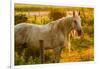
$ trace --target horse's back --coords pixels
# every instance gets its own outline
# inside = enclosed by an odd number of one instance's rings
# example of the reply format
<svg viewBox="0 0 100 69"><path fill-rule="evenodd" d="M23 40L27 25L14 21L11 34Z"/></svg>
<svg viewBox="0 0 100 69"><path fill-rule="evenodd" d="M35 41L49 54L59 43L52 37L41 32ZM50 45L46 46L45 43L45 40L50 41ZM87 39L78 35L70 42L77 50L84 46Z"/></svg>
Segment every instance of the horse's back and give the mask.
<svg viewBox="0 0 100 69"><path fill-rule="evenodd" d="M40 27L40 25L32 24L25 23L21 23L15 26L15 42L17 45L27 43L29 47L29 44L31 46L35 46L39 47L39 40L45 40L43 39L46 34L47 33L43 33L46 32L45 29L46 28L41 25Z"/></svg>
<svg viewBox="0 0 100 69"><path fill-rule="evenodd" d="M22 43L26 42L26 37L27 37L29 32L30 32L32 31L28 29L31 29L31 25L29 25L25 23L19 23L21 24L17 24L15 27L15 40L16 44L24 44Z"/></svg>

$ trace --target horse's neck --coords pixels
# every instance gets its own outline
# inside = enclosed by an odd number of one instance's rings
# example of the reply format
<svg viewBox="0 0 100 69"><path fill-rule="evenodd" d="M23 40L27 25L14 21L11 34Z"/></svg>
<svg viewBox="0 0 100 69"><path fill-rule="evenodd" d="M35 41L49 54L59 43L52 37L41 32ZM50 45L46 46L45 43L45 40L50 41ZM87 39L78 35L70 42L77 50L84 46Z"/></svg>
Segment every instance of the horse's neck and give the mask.
<svg viewBox="0 0 100 69"><path fill-rule="evenodd" d="M57 30L59 30L66 36L64 37L69 36L69 34L72 28L71 23L72 19L71 21L71 18L68 18L66 17L61 19L57 22L58 24L57 23L58 26L56 27L60 28Z"/></svg>

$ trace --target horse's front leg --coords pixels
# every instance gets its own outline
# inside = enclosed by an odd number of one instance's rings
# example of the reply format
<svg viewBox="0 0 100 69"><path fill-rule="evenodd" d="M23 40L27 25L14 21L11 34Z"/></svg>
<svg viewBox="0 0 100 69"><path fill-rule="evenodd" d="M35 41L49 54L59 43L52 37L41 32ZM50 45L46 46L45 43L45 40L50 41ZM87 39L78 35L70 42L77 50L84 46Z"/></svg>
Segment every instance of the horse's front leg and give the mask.
<svg viewBox="0 0 100 69"><path fill-rule="evenodd" d="M68 52L69 56L71 52L71 48L70 39L70 33L68 37L67 38L66 40L65 38L64 46L67 47Z"/></svg>
<svg viewBox="0 0 100 69"><path fill-rule="evenodd" d="M60 59L61 49L62 48L58 47L54 49L54 61L55 63L59 63L60 61Z"/></svg>

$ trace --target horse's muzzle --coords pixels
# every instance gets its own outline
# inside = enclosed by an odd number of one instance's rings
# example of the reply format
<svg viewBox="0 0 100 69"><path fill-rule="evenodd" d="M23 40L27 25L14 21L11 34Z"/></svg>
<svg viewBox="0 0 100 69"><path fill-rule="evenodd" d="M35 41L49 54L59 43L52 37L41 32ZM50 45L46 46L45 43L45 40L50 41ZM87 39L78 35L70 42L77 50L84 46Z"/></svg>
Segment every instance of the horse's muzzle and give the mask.
<svg viewBox="0 0 100 69"><path fill-rule="evenodd" d="M78 34L78 36L84 35L83 34L83 30L77 30Z"/></svg>

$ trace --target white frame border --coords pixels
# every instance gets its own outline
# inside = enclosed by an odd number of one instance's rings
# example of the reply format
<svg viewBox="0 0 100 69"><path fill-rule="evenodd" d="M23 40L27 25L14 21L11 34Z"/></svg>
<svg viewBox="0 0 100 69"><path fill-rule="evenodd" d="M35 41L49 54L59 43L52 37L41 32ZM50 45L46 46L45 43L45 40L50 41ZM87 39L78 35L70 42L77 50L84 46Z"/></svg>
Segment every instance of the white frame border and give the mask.
<svg viewBox="0 0 100 69"><path fill-rule="evenodd" d="M33 68L40 69L42 66L42 68L46 68L52 67L53 68L54 66L54 69L56 65L57 66L59 67L59 64L62 68L63 65L63 68L65 64L66 65L70 68L69 66L72 65L73 66L72 69L76 64L76 68L78 64L79 67L79 65L82 66L87 66L92 64L92 66L95 62L96 61L84 62L75 62L63 63L49 64L41 64L37 65L39 64L35 65L23 65L15 66L14 63L14 31L13 33L14 29L14 1L12 0L10 0L10 8L11 6L10 11L10 19L11 23L10 28L10 32L11 36L9 37L11 37L10 42L11 40L10 45L11 45L10 48L11 48L10 55L11 55L10 60L11 61L10 64L11 69L29 69ZM33 3L35 4L46 5L50 5L63 6L67 6L71 7L69 6L74 7L72 6L77 7L81 7L94 8L94 12L95 10L95 4L94 6L91 2L92 5L88 5L90 4L86 5L83 3L82 5L78 3L74 4L68 3L70 4L61 5L63 4L55 4L57 3L51 4L53 3L49 4L47 4L43 3L45 4L41 3ZM84 2L84 1L83 0L83 2ZM94 20L94 22L95 22L95 21ZM95 55L94 54L94 56L95 56ZM50 67L48 67L48 66L49 66ZM65 66L65 68L66 68L66 67ZM60 69L60 68L59 68L59 69Z"/></svg>

